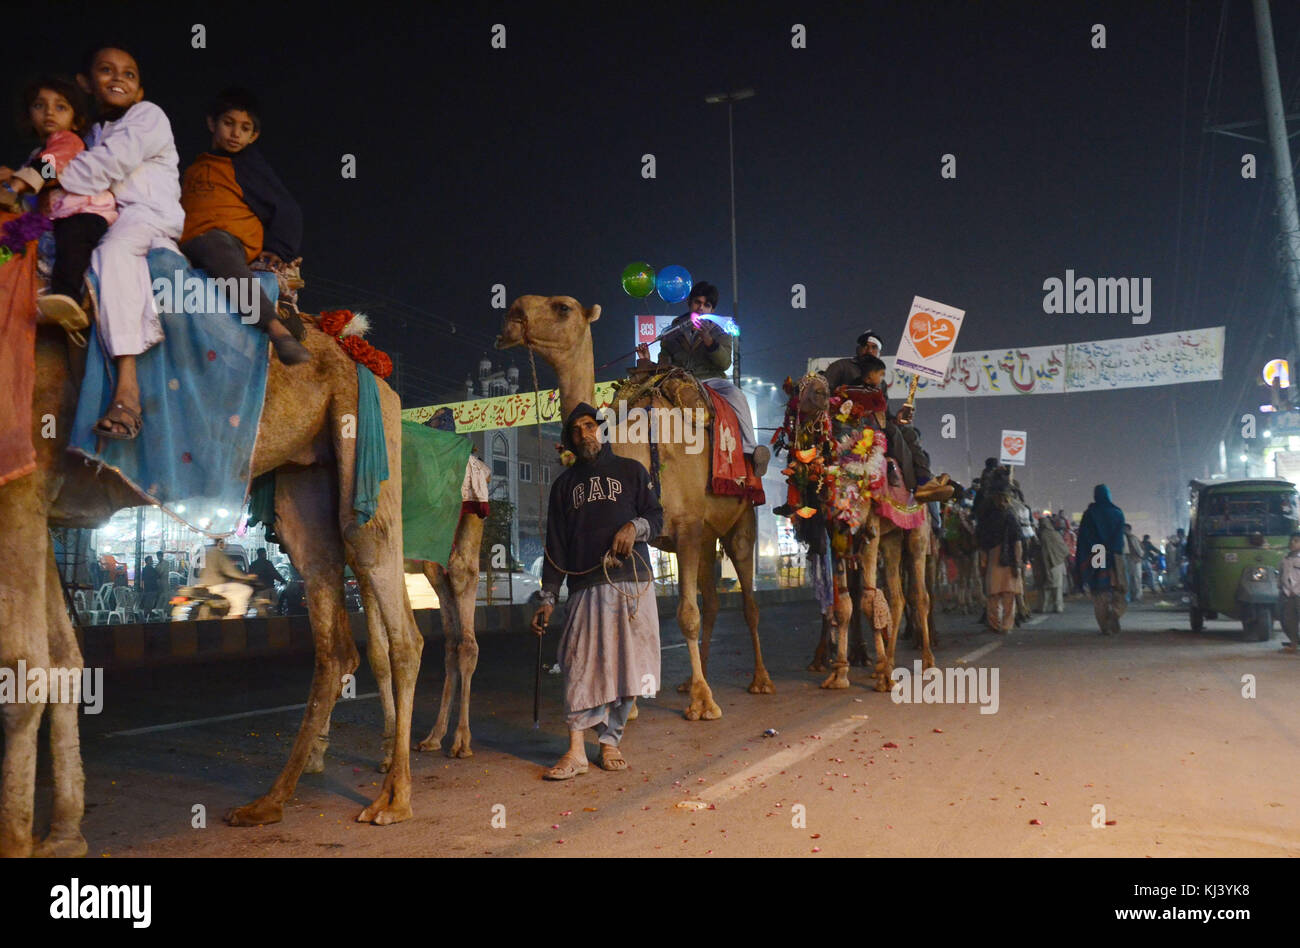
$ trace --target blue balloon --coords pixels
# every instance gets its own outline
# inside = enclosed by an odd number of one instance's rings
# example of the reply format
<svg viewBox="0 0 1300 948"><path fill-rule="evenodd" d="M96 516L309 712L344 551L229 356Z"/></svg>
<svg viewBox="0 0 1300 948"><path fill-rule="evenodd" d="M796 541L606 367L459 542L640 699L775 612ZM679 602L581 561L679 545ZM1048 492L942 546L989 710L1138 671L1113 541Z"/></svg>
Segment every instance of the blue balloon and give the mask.
<svg viewBox="0 0 1300 948"><path fill-rule="evenodd" d="M659 295L665 302L676 303L687 299L692 285L692 278L690 274L684 267L673 265L661 269L656 276L656 288Z"/></svg>

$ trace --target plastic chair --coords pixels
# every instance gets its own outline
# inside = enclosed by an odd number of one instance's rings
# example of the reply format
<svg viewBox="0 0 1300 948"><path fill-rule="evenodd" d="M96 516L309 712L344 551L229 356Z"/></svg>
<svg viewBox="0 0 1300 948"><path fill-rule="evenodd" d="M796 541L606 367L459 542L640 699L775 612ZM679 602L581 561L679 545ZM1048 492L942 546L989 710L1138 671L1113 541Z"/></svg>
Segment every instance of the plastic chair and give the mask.
<svg viewBox="0 0 1300 948"><path fill-rule="evenodd" d="M132 587L115 587L113 591L116 607L109 613L109 623L113 622L115 616L121 623L129 623L138 615L137 602L137 591Z"/></svg>
<svg viewBox="0 0 1300 948"><path fill-rule="evenodd" d="M94 605L96 611L105 612L111 611L113 607L113 583L103 583L96 593Z"/></svg>

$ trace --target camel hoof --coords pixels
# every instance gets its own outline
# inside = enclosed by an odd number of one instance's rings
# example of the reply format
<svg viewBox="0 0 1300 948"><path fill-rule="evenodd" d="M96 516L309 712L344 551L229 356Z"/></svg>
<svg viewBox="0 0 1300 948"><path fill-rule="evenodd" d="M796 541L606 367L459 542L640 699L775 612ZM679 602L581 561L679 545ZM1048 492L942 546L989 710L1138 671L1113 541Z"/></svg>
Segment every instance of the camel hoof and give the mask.
<svg viewBox="0 0 1300 948"><path fill-rule="evenodd" d="M634 701L626 720L630 722L637 719L639 716L639 705Z"/></svg>
<svg viewBox="0 0 1300 948"><path fill-rule="evenodd" d="M413 811L409 803L402 805L398 805L391 803L382 803L377 800L358 815L355 821L377 825L389 825L410 819L413 815Z"/></svg>
<svg viewBox="0 0 1300 948"><path fill-rule="evenodd" d="M256 826L277 823L283 819L283 809L282 805L264 797L244 806L230 810L224 816L225 822L232 826Z"/></svg>
<svg viewBox="0 0 1300 948"><path fill-rule="evenodd" d="M417 751L440 751L444 734L436 734L432 733L416 745Z"/></svg>
<svg viewBox="0 0 1300 948"><path fill-rule="evenodd" d="M88 844L78 831L74 836L48 837L34 848L32 855L39 858L79 858L85 856L88 851Z"/></svg>
<svg viewBox="0 0 1300 948"><path fill-rule="evenodd" d="M892 683L888 680L876 676L874 684L874 691L881 693L886 693L890 691Z"/></svg>
<svg viewBox="0 0 1300 948"><path fill-rule="evenodd" d="M824 662L814 661L807 666L806 671L814 673L823 673L827 671L828 667Z"/></svg>
<svg viewBox="0 0 1300 948"><path fill-rule="evenodd" d="M766 674L760 678L755 676L748 689L749 693L754 694L775 694L775 689L774 684Z"/></svg>
<svg viewBox="0 0 1300 948"><path fill-rule="evenodd" d="M824 689L846 689L850 687L850 683L845 669L838 668L822 682L820 687Z"/></svg>
<svg viewBox="0 0 1300 948"><path fill-rule="evenodd" d="M470 746L470 740L471 736L469 730L457 731L452 745L448 752L448 757L463 758L474 756Z"/></svg>
<svg viewBox="0 0 1300 948"><path fill-rule="evenodd" d="M707 702L699 701L693 701L684 712L684 716L688 721L709 720L716 720L722 716L722 709L710 698Z"/></svg>
<svg viewBox="0 0 1300 948"><path fill-rule="evenodd" d="M923 653L922 657L923 665L923 671L935 667L934 654L928 651Z"/></svg>

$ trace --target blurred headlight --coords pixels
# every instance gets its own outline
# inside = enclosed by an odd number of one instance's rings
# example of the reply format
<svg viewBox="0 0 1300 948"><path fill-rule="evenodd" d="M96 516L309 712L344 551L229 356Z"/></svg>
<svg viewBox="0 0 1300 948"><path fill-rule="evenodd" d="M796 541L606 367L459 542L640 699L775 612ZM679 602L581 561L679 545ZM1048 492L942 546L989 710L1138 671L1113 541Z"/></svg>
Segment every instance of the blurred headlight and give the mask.
<svg viewBox="0 0 1300 948"><path fill-rule="evenodd" d="M1249 579L1253 581L1262 581L1268 578L1269 570L1264 567L1254 567L1249 574Z"/></svg>

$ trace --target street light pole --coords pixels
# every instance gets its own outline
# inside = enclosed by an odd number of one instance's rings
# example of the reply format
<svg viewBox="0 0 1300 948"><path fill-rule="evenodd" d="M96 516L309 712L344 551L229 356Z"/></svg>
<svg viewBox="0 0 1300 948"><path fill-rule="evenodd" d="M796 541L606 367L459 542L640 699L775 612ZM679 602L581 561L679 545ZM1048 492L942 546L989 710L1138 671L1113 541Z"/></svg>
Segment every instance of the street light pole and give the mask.
<svg viewBox="0 0 1300 948"><path fill-rule="evenodd" d="M731 92L710 95L705 98L706 103L711 104L727 103L728 118L729 157L730 179L730 211L733 301L733 318L738 324L739 304L735 201L733 103L753 97L756 92L752 89L743 89ZM735 335L732 340L733 349L732 370L733 383L739 384L740 370L740 335Z"/></svg>

